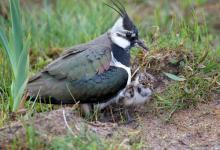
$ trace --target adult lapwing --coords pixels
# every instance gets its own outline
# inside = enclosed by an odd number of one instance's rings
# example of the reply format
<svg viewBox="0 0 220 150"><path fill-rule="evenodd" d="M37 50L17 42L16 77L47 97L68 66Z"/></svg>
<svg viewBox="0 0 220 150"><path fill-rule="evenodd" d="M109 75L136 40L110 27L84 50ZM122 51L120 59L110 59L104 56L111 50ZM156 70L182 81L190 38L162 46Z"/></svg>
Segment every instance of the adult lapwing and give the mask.
<svg viewBox="0 0 220 150"><path fill-rule="evenodd" d="M113 5L107 5L119 13L120 16L111 29L102 35L93 40L83 44L77 45L65 51L57 58L36 75L29 80L27 87L28 96L32 99L36 98L41 99L42 102L56 104L73 104L75 103L86 104L105 103L120 94L126 86L130 84L131 80L130 57L130 49L135 46L139 46L143 48L143 50L148 50L144 44L139 38L138 30L129 17L124 7L120 2L111 0Z"/></svg>

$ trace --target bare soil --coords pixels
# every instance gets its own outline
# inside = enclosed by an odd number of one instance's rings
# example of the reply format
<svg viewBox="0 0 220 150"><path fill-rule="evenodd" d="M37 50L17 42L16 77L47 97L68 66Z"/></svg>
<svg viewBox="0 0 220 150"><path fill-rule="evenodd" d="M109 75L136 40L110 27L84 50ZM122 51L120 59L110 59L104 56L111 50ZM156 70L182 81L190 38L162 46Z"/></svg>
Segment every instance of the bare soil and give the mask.
<svg viewBox="0 0 220 150"><path fill-rule="evenodd" d="M129 124L122 124L110 122L99 122L97 121L89 122L83 119L74 112L72 108L65 108L45 113L36 114L34 117L25 121L20 121L4 128L0 129L0 147L9 146L13 139L17 138L25 141L25 128L28 126L32 126L41 138L47 141L56 136L61 136L69 134L77 135L80 131L85 129L95 133L96 134L107 139L112 140L118 139L118 143L126 149L129 149L132 144L143 142L143 149L216 149L220 149L220 96L216 99L208 104L201 104L196 108L180 111L174 114L171 121L167 123L150 112L146 111L143 114L143 110L147 108L146 106L136 109L135 116L136 114L136 121ZM66 114L62 114L64 110Z"/></svg>
<svg viewBox="0 0 220 150"><path fill-rule="evenodd" d="M176 113L174 115L169 123L164 122L160 119L154 115L148 113L143 117L141 118L139 130L140 130L142 140L147 142L146 149L220 149L220 99L208 104L200 104L197 108L193 109L183 110Z"/></svg>

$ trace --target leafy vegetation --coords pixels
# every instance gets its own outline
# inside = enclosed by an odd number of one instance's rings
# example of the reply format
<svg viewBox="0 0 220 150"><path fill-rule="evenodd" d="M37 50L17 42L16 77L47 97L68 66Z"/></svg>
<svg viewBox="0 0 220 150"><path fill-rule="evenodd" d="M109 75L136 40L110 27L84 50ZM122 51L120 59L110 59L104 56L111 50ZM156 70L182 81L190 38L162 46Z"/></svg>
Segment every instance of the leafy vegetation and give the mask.
<svg viewBox="0 0 220 150"><path fill-rule="evenodd" d="M10 93L9 106L13 111L16 111L19 105L25 90L28 79L29 60L28 47L28 42L25 42L23 36L23 30L22 30L19 4L19 0L12 0L14 1L10 1L10 6L11 18L12 28L10 33L9 34L9 40L7 39L5 34L4 31L0 31L0 40L5 50L5 54L7 54L8 59L10 63L9 67L12 71L12 81L10 89Z"/></svg>
<svg viewBox="0 0 220 150"><path fill-rule="evenodd" d="M36 132L36 130L31 126L27 126L25 127L26 133L26 137L27 138L23 139L15 138L12 145L5 145L6 148L11 149L31 149L35 150L40 149L50 149L52 150L69 149L84 150L107 149L107 145L104 141L99 138L93 133L85 131L80 133L76 136L73 136L73 135L69 133L69 134L65 136L55 137L50 141L45 141L40 134L41 133ZM113 149L113 145L112 148L108 147L110 148L108 149Z"/></svg>
<svg viewBox="0 0 220 150"><path fill-rule="evenodd" d="M164 76L164 72L170 78L174 80L160 93L155 94L153 107L158 113L167 112L166 119L169 119L176 110L184 109L196 106L198 103L210 101L212 92L220 92L220 43L216 42L220 38L212 24L203 12L198 13L196 8L206 4L207 0L198 0L194 1L190 0L178 1L173 6L171 1L160 1L152 2L136 0L127 5L129 13L132 17L140 30L140 37L143 37L151 50L149 54L146 58L146 68ZM10 5L12 19L10 19L9 14L0 11L0 24L1 30L0 35L2 43L0 46L0 127L4 126L11 120L9 108L16 109L21 99L27 79L28 73L28 50L30 50L30 74L34 74L42 68L60 53L65 47L69 47L84 42L91 40L109 29L117 17L116 13L107 7L103 5L102 0L93 1L63 0L41 0L37 2L31 2L27 0L22 1L21 12L21 20L19 11L17 0L11 0L11 5L4 1L0 1L0 8L4 4L5 8ZM83 150L82 145L90 143L93 149L106 149L105 142L93 136L83 134L82 136L76 137L69 136L62 138L56 138L51 141L52 147L51 149L72 148L76 146ZM31 147L38 149L49 146L38 139L37 133L32 128L28 128L27 131L28 138L25 144L27 149ZM54 106L49 105L37 104L32 108L32 103L28 102L26 105L27 110L34 113L51 110ZM163 64L172 64L180 68L178 72L174 72L168 68L164 68ZM168 60L158 57L158 54L169 55L171 59ZM157 63L153 65L149 65L153 59L157 59ZM137 54L137 48L132 51L133 55ZM19 141L15 140L15 147L19 145ZM29 35L28 39L23 35ZM7 28L12 25L12 28Z"/></svg>
<svg viewBox="0 0 220 150"><path fill-rule="evenodd" d="M179 6L182 11L179 15L176 9L173 13L169 11L172 9L168 2L162 2L157 5L154 15L149 18L155 26L153 30L150 31L146 37L150 44L152 50L146 59L147 69L155 71L159 74L162 73L170 79L174 81L167 86L163 92L155 94L154 106L157 113L165 115L165 120L169 120L173 113L178 110L193 107L202 102L207 102L211 100L212 92L219 88L219 73L220 69L219 60L219 42L214 47L212 43L219 36L213 33L210 22L208 25L204 12L198 13L194 8L198 7L206 3L205 1L192 1L188 0L179 2ZM175 70L163 66L176 66ZM155 63L153 59L157 60L156 65ZM154 58L154 56L159 56L158 58ZM184 12L185 14L180 14Z"/></svg>

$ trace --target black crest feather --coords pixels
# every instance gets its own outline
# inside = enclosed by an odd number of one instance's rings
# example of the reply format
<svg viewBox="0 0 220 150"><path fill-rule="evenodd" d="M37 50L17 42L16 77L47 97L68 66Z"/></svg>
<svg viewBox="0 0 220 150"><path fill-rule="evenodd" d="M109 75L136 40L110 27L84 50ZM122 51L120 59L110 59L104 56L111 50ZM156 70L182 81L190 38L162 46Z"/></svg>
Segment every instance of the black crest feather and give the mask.
<svg viewBox="0 0 220 150"><path fill-rule="evenodd" d="M118 13L119 13L120 16L123 17L127 16L127 13L125 8L121 2L117 0L111 0L111 1L113 5L113 6L109 4L105 3L104 4L116 11Z"/></svg>
<svg viewBox="0 0 220 150"><path fill-rule="evenodd" d="M123 26L126 30L135 32L136 33L138 32L135 26L131 20L130 19L127 13L125 8L122 3L118 0L110 0L112 4L113 5L107 4L106 3L104 4L116 11L123 19Z"/></svg>

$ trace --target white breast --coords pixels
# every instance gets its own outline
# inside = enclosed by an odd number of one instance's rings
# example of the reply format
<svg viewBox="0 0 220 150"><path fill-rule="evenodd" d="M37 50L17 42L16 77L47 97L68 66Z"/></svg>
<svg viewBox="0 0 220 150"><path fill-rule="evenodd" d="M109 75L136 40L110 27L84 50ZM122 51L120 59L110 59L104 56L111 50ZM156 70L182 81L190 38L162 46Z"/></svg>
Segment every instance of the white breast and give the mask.
<svg viewBox="0 0 220 150"><path fill-rule="evenodd" d="M128 79L127 84L128 86L131 82L131 71L130 67L128 67L122 64L121 62L117 61L113 55L112 51L111 53L112 59L110 63L110 66L113 66L125 69L128 74Z"/></svg>

